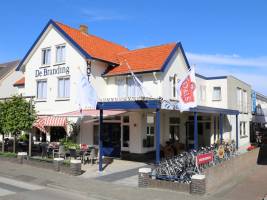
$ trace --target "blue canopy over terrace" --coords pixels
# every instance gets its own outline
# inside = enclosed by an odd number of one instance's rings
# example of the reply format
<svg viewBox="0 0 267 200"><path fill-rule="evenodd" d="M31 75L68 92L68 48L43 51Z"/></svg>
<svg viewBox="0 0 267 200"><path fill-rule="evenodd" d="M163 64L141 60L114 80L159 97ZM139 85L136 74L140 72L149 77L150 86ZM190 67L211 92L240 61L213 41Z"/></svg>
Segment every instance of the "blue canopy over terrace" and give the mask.
<svg viewBox="0 0 267 200"><path fill-rule="evenodd" d="M131 110L150 109L154 109L156 113L156 164L160 163L160 109L165 109L162 106L162 100L158 99L143 99L145 100L139 99L141 100L109 101L97 102L97 109L100 111L99 120L99 171L103 171L102 165L103 149L102 151L103 145L102 137L103 133L103 110ZM189 112L194 112L194 148L197 149L198 147L198 124L197 113L214 113L219 114L220 142L222 142L223 130L223 121L222 119L223 115L236 115L236 146L238 149L238 119L239 111L235 110L219 108L208 107L204 106L197 106L196 108L192 108Z"/></svg>

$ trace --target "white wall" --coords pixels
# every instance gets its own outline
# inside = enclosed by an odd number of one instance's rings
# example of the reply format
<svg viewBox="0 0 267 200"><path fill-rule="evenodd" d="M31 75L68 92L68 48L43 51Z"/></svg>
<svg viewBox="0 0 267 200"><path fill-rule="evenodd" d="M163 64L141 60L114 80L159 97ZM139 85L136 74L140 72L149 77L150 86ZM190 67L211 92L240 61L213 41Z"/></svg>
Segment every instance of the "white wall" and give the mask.
<svg viewBox="0 0 267 200"><path fill-rule="evenodd" d="M19 71L15 71L15 69L14 69L5 76L5 77L0 80L0 98L10 97L14 95L19 94L19 92L18 88L13 86L13 85L15 82L23 77L23 73Z"/></svg>
<svg viewBox="0 0 267 200"><path fill-rule="evenodd" d="M67 112L78 110L77 99L76 101L77 93L77 81L80 74L78 67L80 67L81 71L86 75L86 68L87 66L85 60L82 55L78 52L76 48L69 43L58 31L50 27L44 35L44 36L31 54L31 55L26 64L25 79L25 95L33 96L37 96L37 80L42 79L47 79L47 101L40 101L36 100L36 108L39 114L45 115L66 113ZM55 46L61 44L66 44L66 62L62 66L69 67L70 85L70 98L66 100L58 99L57 95L58 89L58 77L66 76L68 74L51 75L44 77L35 77L35 70L41 69L41 52L43 48L51 47L51 68L55 67L55 56L56 50ZM106 70L106 64L96 61L92 61L92 70L91 81L93 86L96 90L99 97L105 96L106 92L106 84L105 80L100 75Z"/></svg>

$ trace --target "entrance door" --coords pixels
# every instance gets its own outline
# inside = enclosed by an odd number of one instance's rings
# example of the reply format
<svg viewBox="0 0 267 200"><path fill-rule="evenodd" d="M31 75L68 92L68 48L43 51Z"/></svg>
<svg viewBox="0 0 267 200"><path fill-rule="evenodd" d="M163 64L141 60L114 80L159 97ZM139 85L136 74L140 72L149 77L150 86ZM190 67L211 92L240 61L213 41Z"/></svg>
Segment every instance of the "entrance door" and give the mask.
<svg viewBox="0 0 267 200"><path fill-rule="evenodd" d="M194 146L194 122L190 121L188 122L186 122L186 148L188 149L192 149ZM204 138L203 129L203 123L199 122L198 125L198 145L199 147L204 146L204 145L203 136Z"/></svg>
<svg viewBox="0 0 267 200"><path fill-rule="evenodd" d="M104 123L103 130L103 152L104 156L116 157L120 157L121 149L121 128L120 123Z"/></svg>

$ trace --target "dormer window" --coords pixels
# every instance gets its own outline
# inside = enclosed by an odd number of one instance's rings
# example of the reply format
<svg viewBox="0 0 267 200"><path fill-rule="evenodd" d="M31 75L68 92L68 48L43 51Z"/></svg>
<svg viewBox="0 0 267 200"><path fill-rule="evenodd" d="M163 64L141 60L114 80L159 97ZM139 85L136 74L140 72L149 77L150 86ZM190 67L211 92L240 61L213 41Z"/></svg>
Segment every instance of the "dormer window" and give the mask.
<svg viewBox="0 0 267 200"><path fill-rule="evenodd" d="M44 48L46 49L42 49L42 65L50 65L51 61L51 48Z"/></svg>

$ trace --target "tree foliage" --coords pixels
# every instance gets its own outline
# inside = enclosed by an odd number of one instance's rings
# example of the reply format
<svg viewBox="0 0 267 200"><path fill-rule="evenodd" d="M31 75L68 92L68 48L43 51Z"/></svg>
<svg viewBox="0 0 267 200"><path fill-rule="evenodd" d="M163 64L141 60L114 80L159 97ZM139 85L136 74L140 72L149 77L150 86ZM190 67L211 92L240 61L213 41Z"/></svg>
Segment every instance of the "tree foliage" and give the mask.
<svg viewBox="0 0 267 200"><path fill-rule="evenodd" d="M2 128L4 133L10 133L14 135L18 134L22 131L26 131L30 130L36 118L36 113L33 105L22 97L20 96L13 96L10 100L6 100L1 106L2 114L3 118L2 123ZM1 116L0 119L1 121Z"/></svg>
<svg viewBox="0 0 267 200"><path fill-rule="evenodd" d="M3 104L4 103L0 102L0 135L4 135L3 126L4 121L3 108Z"/></svg>

